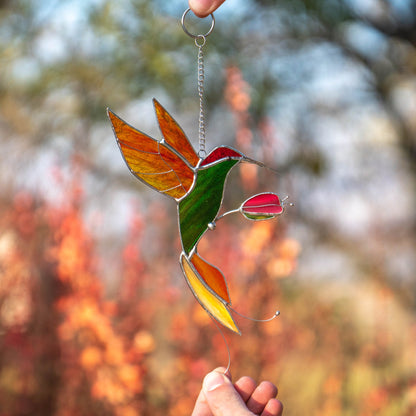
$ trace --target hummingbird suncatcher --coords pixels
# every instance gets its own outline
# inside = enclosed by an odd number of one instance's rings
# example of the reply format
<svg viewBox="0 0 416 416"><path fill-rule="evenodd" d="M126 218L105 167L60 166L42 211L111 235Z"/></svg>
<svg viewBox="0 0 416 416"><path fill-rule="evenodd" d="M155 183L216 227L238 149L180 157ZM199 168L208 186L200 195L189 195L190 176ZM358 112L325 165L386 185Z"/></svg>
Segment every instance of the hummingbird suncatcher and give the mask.
<svg viewBox="0 0 416 416"><path fill-rule="evenodd" d="M240 152L227 146L216 147L204 159L197 154L180 126L161 105L155 98L153 101L158 122L163 138L159 141L132 127L109 109L108 113L119 148L130 171L138 179L157 191L174 199L177 203L179 230L182 247L179 261L187 283L198 301L210 316L232 331L241 334L230 312L231 302L225 278L219 269L202 258L197 251L198 242L207 230L213 230L217 220L230 213L240 212L249 220L261 220L273 218L283 212L284 204L275 193L262 193L248 199L237 209L218 216L222 203L226 178L233 167L243 161L263 166L263 164L247 157Z"/></svg>

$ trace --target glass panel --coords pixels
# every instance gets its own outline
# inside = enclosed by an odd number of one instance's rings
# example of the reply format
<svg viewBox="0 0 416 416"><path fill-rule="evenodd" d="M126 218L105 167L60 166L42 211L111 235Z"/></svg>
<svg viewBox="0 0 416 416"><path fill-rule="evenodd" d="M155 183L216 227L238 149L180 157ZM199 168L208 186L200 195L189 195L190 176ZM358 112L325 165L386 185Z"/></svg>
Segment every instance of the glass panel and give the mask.
<svg viewBox="0 0 416 416"><path fill-rule="evenodd" d="M254 196L250 198L243 203L241 207L241 211L243 215L250 219L267 219L272 218L277 215L283 213L283 207L277 195L272 193L262 193Z"/></svg>
<svg viewBox="0 0 416 416"><path fill-rule="evenodd" d="M185 255L182 254L181 259L181 265L188 284L197 299L203 308L220 323L234 332L241 334L226 306L212 293L204 286L199 277L192 268Z"/></svg>
<svg viewBox="0 0 416 416"><path fill-rule="evenodd" d="M184 196L191 188L193 184L195 175L191 168L176 154L164 145L160 143L156 140L133 128L109 110L109 115L121 151L124 159L133 174L142 181L153 188L174 198L178 199Z"/></svg>
<svg viewBox="0 0 416 416"><path fill-rule="evenodd" d="M222 298L225 302L230 303L230 299L229 297L228 290L224 276L220 270L207 262L196 253L191 257L191 261L194 266L196 270L205 282L216 294Z"/></svg>
<svg viewBox="0 0 416 416"><path fill-rule="evenodd" d="M196 183L194 188L188 196L179 202L179 212L180 230L183 248L187 255L197 243L203 234L207 229L207 225L215 219L222 202L225 180L230 170L239 160L225 160L206 169L198 170Z"/></svg>
<svg viewBox="0 0 416 416"><path fill-rule="evenodd" d="M182 129L166 110L162 107L158 101L154 99L153 101L159 125L166 142L176 150L189 162L191 166L195 167L199 161L199 158Z"/></svg>
<svg viewBox="0 0 416 416"><path fill-rule="evenodd" d="M242 154L241 154L233 149L230 148L225 146L221 146L216 148L205 158L201 164L201 167L207 165L223 158L238 158L239 160L242 158Z"/></svg>

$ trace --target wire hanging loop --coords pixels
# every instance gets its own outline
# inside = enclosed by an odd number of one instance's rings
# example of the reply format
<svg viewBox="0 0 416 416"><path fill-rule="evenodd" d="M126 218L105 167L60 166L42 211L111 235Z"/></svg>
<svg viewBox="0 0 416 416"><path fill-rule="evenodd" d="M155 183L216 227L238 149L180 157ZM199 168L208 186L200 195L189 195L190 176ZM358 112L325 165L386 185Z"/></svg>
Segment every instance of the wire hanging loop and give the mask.
<svg viewBox="0 0 416 416"><path fill-rule="evenodd" d="M181 23L183 29L186 34L194 39L202 36L205 37L209 36L212 32L215 26L215 19L213 13L210 14L212 20L211 22L211 26L207 33L203 34L204 35L198 34L194 34L188 31L185 25L185 19L187 15L190 11L191 9L189 8L187 9L186 9L182 16Z"/></svg>
<svg viewBox="0 0 416 416"><path fill-rule="evenodd" d="M205 123L204 100L204 82L205 76L203 47L206 42L206 37L210 35L214 29L215 23L215 19L212 13L210 15L212 20L210 28L207 33L197 35L192 33L188 31L185 25L185 20L186 16L190 10L189 7L182 15L181 23L183 29L186 34L194 39L195 44L198 48L198 76L197 80L198 84L199 108L199 150L198 155L202 158L206 156L205 144L206 140L205 135Z"/></svg>

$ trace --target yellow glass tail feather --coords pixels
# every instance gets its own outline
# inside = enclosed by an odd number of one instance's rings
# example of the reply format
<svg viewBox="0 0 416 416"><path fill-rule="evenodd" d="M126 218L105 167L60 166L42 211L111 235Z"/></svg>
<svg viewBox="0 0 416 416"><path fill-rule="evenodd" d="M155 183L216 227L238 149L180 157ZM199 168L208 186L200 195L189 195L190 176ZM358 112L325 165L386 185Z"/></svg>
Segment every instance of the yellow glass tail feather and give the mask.
<svg viewBox="0 0 416 416"><path fill-rule="evenodd" d="M187 257L182 253L180 259L180 263L188 284L197 299L203 308L214 318L220 323L232 331L241 335L240 331L236 325L225 303L222 301L202 283L203 280L192 266Z"/></svg>

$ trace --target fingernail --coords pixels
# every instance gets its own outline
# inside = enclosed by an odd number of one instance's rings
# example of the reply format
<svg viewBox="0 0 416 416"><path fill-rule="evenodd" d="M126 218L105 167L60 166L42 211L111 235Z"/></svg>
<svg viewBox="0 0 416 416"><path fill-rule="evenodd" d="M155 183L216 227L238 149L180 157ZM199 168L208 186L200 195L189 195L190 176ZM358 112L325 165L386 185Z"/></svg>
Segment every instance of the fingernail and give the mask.
<svg viewBox="0 0 416 416"><path fill-rule="evenodd" d="M203 382L203 389L206 391L212 391L222 385L226 383L225 376L217 371L213 371L206 376Z"/></svg>

